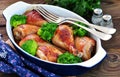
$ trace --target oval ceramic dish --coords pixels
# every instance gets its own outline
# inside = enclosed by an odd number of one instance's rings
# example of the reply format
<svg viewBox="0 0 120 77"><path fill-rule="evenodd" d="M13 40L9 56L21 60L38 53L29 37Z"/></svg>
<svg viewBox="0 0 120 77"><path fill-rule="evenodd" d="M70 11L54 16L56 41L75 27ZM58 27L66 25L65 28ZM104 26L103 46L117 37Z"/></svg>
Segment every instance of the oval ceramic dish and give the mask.
<svg viewBox="0 0 120 77"><path fill-rule="evenodd" d="M12 29L10 23L10 19L12 15L17 14L23 14L26 10L36 4L30 4L20 1L21 2L17 2L7 7L3 12L3 14L6 19L6 28L8 36L11 41L20 54L21 54L26 58L36 64L47 70L56 74L62 75L66 76L64 75L79 75L84 73L90 69L94 66L102 61L106 55L106 51L102 48L100 39L95 37L96 36L91 35L96 41L96 54L90 59L81 63L69 64L63 64L55 63L43 60L40 59L36 57L29 54L19 47L14 40L13 34L12 33ZM38 4L44 7L46 9L52 12L57 15L67 17L76 18L80 20L82 20L86 22L88 22L85 19L74 13L70 11L57 6L50 5L44 4Z"/></svg>

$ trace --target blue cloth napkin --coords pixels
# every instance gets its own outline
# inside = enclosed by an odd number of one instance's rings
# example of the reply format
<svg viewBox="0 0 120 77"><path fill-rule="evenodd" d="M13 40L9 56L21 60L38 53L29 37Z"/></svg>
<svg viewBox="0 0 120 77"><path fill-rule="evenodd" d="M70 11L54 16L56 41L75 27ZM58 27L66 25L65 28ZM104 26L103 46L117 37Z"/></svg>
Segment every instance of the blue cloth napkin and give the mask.
<svg viewBox="0 0 120 77"><path fill-rule="evenodd" d="M15 51L7 44L2 40L0 38L0 72L9 73L15 73L17 74L21 77L62 77L53 73L49 72L33 63L21 56L17 53L15 52L17 51Z"/></svg>

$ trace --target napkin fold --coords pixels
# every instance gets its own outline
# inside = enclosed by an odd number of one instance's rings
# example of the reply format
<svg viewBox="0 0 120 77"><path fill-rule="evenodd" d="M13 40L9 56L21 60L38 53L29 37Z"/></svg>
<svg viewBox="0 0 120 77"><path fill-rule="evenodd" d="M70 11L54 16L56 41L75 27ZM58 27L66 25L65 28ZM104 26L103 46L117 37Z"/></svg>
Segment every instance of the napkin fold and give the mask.
<svg viewBox="0 0 120 77"><path fill-rule="evenodd" d="M47 71L41 67L40 67L28 60L23 57L19 54L11 47L1 39L1 36L0 39L0 72L9 73L15 73L19 75L21 77L62 77L60 76L55 74L48 71Z"/></svg>

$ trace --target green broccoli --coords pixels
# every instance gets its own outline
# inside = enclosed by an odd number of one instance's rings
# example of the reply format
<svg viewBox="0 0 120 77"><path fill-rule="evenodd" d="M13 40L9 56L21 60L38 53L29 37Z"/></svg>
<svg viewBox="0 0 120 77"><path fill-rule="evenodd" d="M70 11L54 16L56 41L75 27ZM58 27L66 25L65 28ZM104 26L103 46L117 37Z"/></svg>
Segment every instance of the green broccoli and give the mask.
<svg viewBox="0 0 120 77"><path fill-rule="evenodd" d="M75 25L72 25L73 29L73 32L75 36L79 36L82 37L88 34L88 30L87 32L86 30ZM88 26L79 22L75 22L81 25L82 26L83 26L87 27Z"/></svg>
<svg viewBox="0 0 120 77"><path fill-rule="evenodd" d="M10 23L12 27L17 27L19 25L27 23L26 22L27 17L24 15L13 15L10 20Z"/></svg>
<svg viewBox="0 0 120 77"><path fill-rule="evenodd" d="M50 22L46 22L48 23L44 23L40 29L38 30L37 34L43 39L47 41L51 41L52 37L53 37L54 33L56 30L58 26L56 23Z"/></svg>
<svg viewBox="0 0 120 77"><path fill-rule="evenodd" d="M82 59L77 56L75 56L72 54L68 52L66 52L60 55L59 56L57 60L57 63L70 64L74 63L78 63L82 62Z"/></svg>
<svg viewBox="0 0 120 77"><path fill-rule="evenodd" d="M36 53L36 52L38 45L36 42L37 41L32 40L28 40L24 42L21 46L22 49L34 56Z"/></svg>

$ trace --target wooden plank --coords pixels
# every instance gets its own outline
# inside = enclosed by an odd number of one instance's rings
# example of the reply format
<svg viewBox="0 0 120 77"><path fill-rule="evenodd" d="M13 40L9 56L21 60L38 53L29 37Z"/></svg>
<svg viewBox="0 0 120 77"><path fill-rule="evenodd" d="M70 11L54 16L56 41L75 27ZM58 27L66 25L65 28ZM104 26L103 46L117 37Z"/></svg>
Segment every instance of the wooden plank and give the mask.
<svg viewBox="0 0 120 77"><path fill-rule="evenodd" d="M6 28L4 26L0 26L0 34L4 35L3 36L4 41L6 41L8 38L6 31Z"/></svg>
<svg viewBox="0 0 120 77"><path fill-rule="evenodd" d="M120 11L119 13L120 5L120 0L103 0L102 4L101 5L101 6L103 10L104 14L109 14L113 16L113 19L120 18Z"/></svg>

